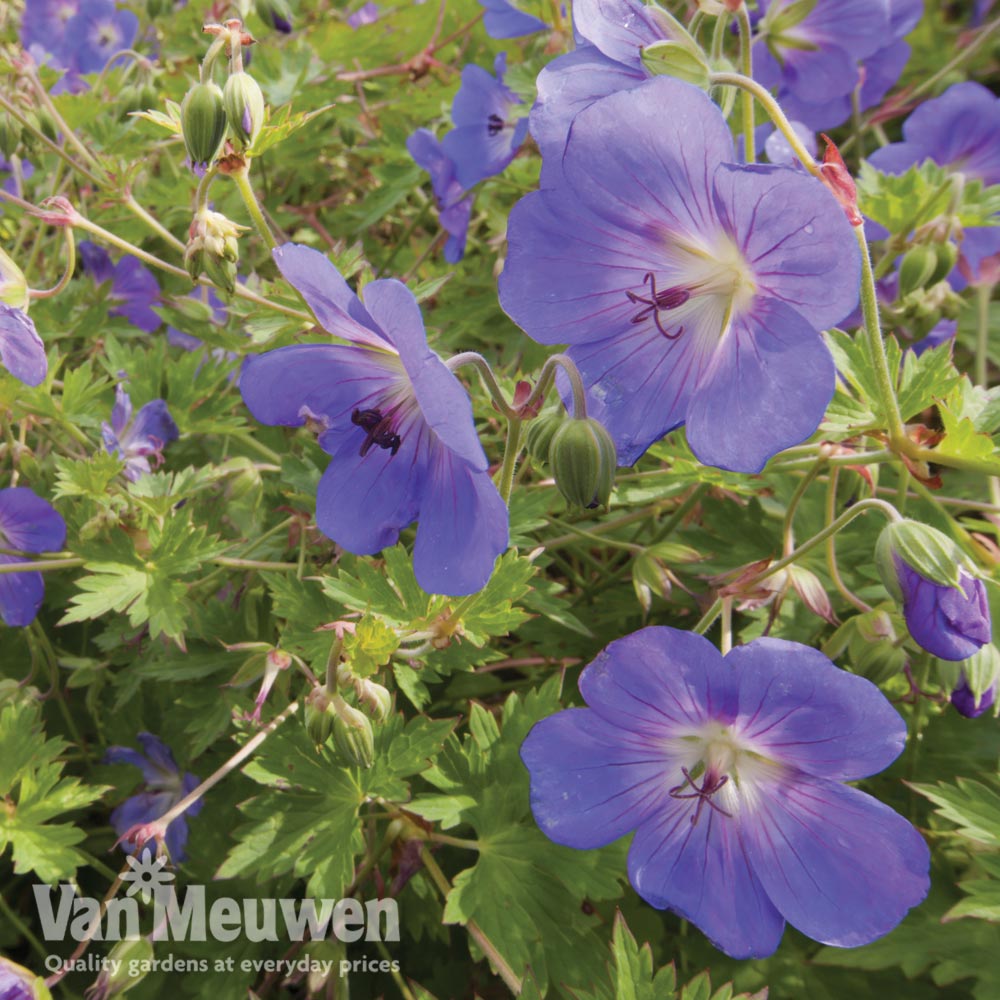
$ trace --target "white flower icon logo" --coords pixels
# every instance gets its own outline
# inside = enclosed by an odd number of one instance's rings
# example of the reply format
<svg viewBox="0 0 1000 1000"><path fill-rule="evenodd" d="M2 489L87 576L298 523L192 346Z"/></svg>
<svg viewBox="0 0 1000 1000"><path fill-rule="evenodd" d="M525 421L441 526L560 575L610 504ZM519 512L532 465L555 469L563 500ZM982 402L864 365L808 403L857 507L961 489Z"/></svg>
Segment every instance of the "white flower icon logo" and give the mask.
<svg viewBox="0 0 1000 1000"><path fill-rule="evenodd" d="M131 883L126 891L128 896L139 895L144 903L149 903L156 890L169 884L174 878L174 873L164 870L168 860L164 856L154 857L150 849L144 849L139 858L129 855L127 861L130 870L122 875L122 881Z"/></svg>

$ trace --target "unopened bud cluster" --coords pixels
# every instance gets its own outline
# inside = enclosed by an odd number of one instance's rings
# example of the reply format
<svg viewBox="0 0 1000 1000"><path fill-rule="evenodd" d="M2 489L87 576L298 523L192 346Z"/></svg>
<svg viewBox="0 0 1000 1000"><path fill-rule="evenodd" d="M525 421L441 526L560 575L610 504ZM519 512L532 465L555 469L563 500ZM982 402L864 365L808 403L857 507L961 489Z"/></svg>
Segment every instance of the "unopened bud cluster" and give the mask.
<svg viewBox="0 0 1000 1000"><path fill-rule="evenodd" d="M343 648L342 637L338 637L331 650L327 673L327 684L313 689L306 700L306 725L308 733L316 744L324 744L332 737L339 754L349 764L364 768L370 768L374 761L374 734L373 723L382 724L387 720L392 708L391 695L387 688L367 677L358 676L347 663L339 661ZM355 707L345 699L344 694L353 694L359 707Z"/></svg>
<svg viewBox="0 0 1000 1000"><path fill-rule="evenodd" d="M196 212L189 230L189 238L184 257L185 265L193 280L197 280L203 272L217 285L232 293L235 287L239 254L238 237L248 228L234 223L225 216L202 206Z"/></svg>
<svg viewBox="0 0 1000 1000"><path fill-rule="evenodd" d="M265 101L260 86L243 67L242 48L255 42L237 19L221 25L208 25L205 30L217 39L206 58L202 79L188 90L181 107L182 134L192 167L199 172L210 166L222 153L227 138L233 154L241 154L251 146L261 131L265 118ZM211 65L220 45L225 45L230 53L229 75L222 89L211 78ZM273 5L279 21L283 20L284 5Z"/></svg>

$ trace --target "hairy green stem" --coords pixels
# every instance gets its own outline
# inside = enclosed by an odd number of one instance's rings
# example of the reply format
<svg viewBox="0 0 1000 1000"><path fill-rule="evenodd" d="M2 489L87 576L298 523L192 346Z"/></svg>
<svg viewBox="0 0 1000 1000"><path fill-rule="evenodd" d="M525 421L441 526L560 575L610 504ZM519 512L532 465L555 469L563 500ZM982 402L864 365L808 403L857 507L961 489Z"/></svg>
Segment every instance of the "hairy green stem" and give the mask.
<svg viewBox="0 0 1000 1000"><path fill-rule="evenodd" d="M250 216L259 234L270 250L274 250L278 245L273 233L264 215L249 178L249 170L246 166L229 175L235 183Z"/></svg>
<svg viewBox="0 0 1000 1000"><path fill-rule="evenodd" d="M508 421L512 419L519 419L519 411L514 409L507 401L492 369L487 360L479 353L470 351L461 353L446 360L445 364L453 372L462 367L470 366L475 368L494 405Z"/></svg>
<svg viewBox="0 0 1000 1000"><path fill-rule="evenodd" d="M752 79L752 31L748 9L745 2L740 5L737 14L739 32L741 72L744 77ZM744 154L746 164L754 164L756 155L754 129L755 116L752 94L746 90L741 91L743 126Z"/></svg>
<svg viewBox="0 0 1000 1000"><path fill-rule="evenodd" d="M710 74L710 84L715 85L724 85L736 87L752 95L762 107L785 138L798 159L807 170L818 179L822 179L820 169L792 127L780 106L767 89L746 75L733 73L720 72Z"/></svg>
<svg viewBox="0 0 1000 1000"><path fill-rule="evenodd" d="M866 344L875 372L879 398L887 425L889 444L896 450L907 441L896 396L893 377L890 372L880 325L877 292L870 254L863 226L854 226L854 232L860 249L862 270L861 297Z"/></svg>
<svg viewBox="0 0 1000 1000"><path fill-rule="evenodd" d="M51 288L43 290L29 289L28 294L32 300L54 297L66 288L73 276L76 265L76 249L72 226L67 226L63 228L66 247L66 263L63 273L55 285Z"/></svg>
<svg viewBox="0 0 1000 1000"><path fill-rule="evenodd" d="M505 505L509 505L516 465L521 449L521 434L522 420L516 416L508 419L507 433L504 454L499 477L498 490Z"/></svg>
<svg viewBox="0 0 1000 1000"><path fill-rule="evenodd" d="M851 604L863 613L871 610L870 606L850 590L844 582L840 574L836 553L836 534L831 534L826 540L826 557L828 572L838 592ZM836 503L838 482L840 472L839 468L835 467L830 471L825 506L825 524L832 524L835 518Z"/></svg>

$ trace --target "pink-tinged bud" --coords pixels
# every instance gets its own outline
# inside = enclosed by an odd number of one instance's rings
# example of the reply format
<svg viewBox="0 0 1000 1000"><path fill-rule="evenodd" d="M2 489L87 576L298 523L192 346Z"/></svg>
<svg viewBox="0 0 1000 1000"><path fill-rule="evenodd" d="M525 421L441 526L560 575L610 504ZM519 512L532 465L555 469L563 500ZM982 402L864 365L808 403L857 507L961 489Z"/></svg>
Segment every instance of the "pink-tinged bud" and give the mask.
<svg viewBox="0 0 1000 1000"><path fill-rule="evenodd" d="M66 197L58 196L44 200L41 204L43 210L37 213L44 221L53 226L76 226L82 221L81 217Z"/></svg>
<svg viewBox="0 0 1000 1000"><path fill-rule="evenodd" d="M800 566L792 565L788 570L791 585L800 599L811 612L833 624L838 623L828 596L818 577L810 571Z"/></svg>
<svg viewBox="0 0 1000 1000"><path fill-rule="evenodd" d="M864 221L858 209L856 185L836 145L825 133L821 133L821 138L827 143L823 156L823 162L820 168L822 179L844 210L850 223L854 226L862 226Z"/></svg>

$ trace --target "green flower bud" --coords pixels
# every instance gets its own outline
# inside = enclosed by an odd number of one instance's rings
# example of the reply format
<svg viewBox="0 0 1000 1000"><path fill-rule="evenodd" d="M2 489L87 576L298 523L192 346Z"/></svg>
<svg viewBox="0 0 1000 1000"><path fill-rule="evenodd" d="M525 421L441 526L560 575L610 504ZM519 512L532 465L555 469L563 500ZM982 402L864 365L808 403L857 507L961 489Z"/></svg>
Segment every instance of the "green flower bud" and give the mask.
<svg viewBox="0 0 1000 1000"><path fill-rule="evenodd" d="M992 643L988 643L971 657L959 664L965 679L965 685L975 707L979 708L983 701L993 693L1000 682L1000 650ZM990 697L990 702L983 707L989 708L995 698ZM952 687L956 686L953 682Z"/></svg>
<svg viewBox="0 0 1000 1000"><path fill-rule="evenodd" d="M46 108L36 106L28 116L36 121L41 132L52 141L56 141L59 134L55 121L50 113Z"/></svg>
<svg viewBox="0 0 1000 1000"><path fill-rule="evenodd" d="M904 297L929 285L937 266L937 255L932 247L925 245L919 245L912 248L904 254L898 271L899 291L900 297Z"/></svg>
<svg viewBox="0 0 1000 1000"><path fill-rule="evenodd" d="M226 493L227 499L236 500L249 497L256 501L260 499L263 486L263 478L253 462L248 459L234 460L233 467L239 470L236 474L228 478Z"/></svg>
<svg viewBox="0 0 1000 1000"><path fill-rule="evenodd" d="M644 612L648 614L651 609L654 596L668 600L672 590L671 575L664 565L649 550L639 554L633 562L632 571L632 582L638 600Z"/></svg>
<svg viewBox="0 0 1000 1000"><path fill-rule="evenodd" d="M7 113L0 111L0 154L9 159L14 156L21 141L22 128L19 122Z"/></svg>
<svg viewBox="0 0 1000 1000"><path fill-rule="evenodd" d="M540 415L528 423L526 435L526 448L532 460L539 465L547 465L549 461L549 453L552 439L556 432L565 420L565 411L561 408Z"/></svg>
<svg viewBox="0 0 1000 1000"><path fill-rule="evenodd" d="M908 661L908 656L904 649L882 641L877 643L862 646L857 657L853 658L852 663L855 672L877 685L885 683L902 671Z"/></svg>
<svg viewBox="0 0 1000 1000"><path fill-rule="evenodd" d="M607 505L613 488L616 465L616 452L614 444L606 429L595 418L567 420L554 434L550 445L549 462L558 488L569 504L591 509Z"/></svg>
<svg viewBox="0 0 1000 1000"><path fill-rule="evenodd" d="M251 146L264 124L265 108L264 98L258 83L247 72L237 72L230 76L225 86L223 101L226 115L232 135L244 147Z"/></svg>
<svg viewBox="0 0 1000 1000"><path fill-rule="evenodd" d="M0 247L0 302L26 312L30 301L27 282L23 273L15 262L4 250Z"/></svg>
<svg viewBox="0 0 1000 1000"><path fill-rule="evenodd" d="M142 88L135 84L126 84L119 92L116 103L120 120L125 121L131 112L145 110L145 106L142 100Z"/></svg>
<svg viewBox="0 0 1000 1000"><path fill-rule="evenodd" d="M86 992L86 1000L105 1000L125 993L144 979L152 969L152 962L154 955L153 945L146 937L133 940L124 940L117 943L108 954L106 963L97 980Z"/></svg>
<svg viewBox="0 0 1000 1000"><path fill-rule="evenodd" d="M338 123L338 130L341 140L346 148L353 148L357 141L357 132L349 123L345 122Z"/></svg>
<svg viewBox="0 0 1000 1000"><path fill-rule="evenodd" d="M954 268L958 258L958 247L953 243L949 241L943 243L935 244L934 249L936 265L929 279L929 284L933 285L946 279Z"/></svg>
<svg viewBox="0 0 1000 1000"><path fill-rule="evenodd" d="M357 694L362 703L369 711L376 722L382 723L387 719L391 711L392 705L391 695L387 688L380 684L367 679L360 679L357 686Z"/></svg>
<svg viewBox="0 0 1000 1000"><path fill-rule="evenodd" d="M366 769L372 766L374 759L374 732L369 718L338 696L334 696L331 702L334 711L333 734L335 744L340 754L351 764Z"/></svg>
<svg viewBox="0 0 1000 1000"><path fill-rule="evenodd" d="M962 590L961 569L970 570L967 561L956 544L940 531L928 525L912 520L906 519L892 522L883 529L876 546L876 564L885 587L898 603L903 603L904 595L899 579L901 563L933 583Z"/></svg>
<svg viewBox="0 0 1000 1000"><path fill-rule="evenodd" d="M215 83L197 83L186 93L181 106L182 134L191 164L196 167L206 166L215 159L221 147L226 132L226 113L223 104L223 93Z"/></svg>
<svg viewBox="0 0 1000 1000"><path fill-rule="evenodd" d="M204 260L204 272L214 284L223 289L230 295L234 293L237 276L237 268L235 263L229 260L222 259L207 255Z"/></svg>
<svg viewBox="0 0 1000 1000"><path fill-rule="evenodd" d="M683 41L660 41L643 48L641 54L643 66L651 75L666 75L694 85L707 92L710 88L711 71L704 53L694 44L687 44Z"/></svg>
<svg viewBox="0 0 1000 1000"><path fill-rule="evenodd" d="M217 285L232 294L235 287L237 272L236 263L239 258L238 236L247 228L234 223L225 216L204 207L196 212L189 231L189 238L184 257L185 266L194 281L204 272Z"/></svg>
<svg viewBox="0 0 1000 1000"><path fill-rule="evenodd" d="M318 746L324 745L332 734L335 714L331 698L325 688L319 687L313 689L307 697L305 707L305 726L310 739Z"/></svg>

